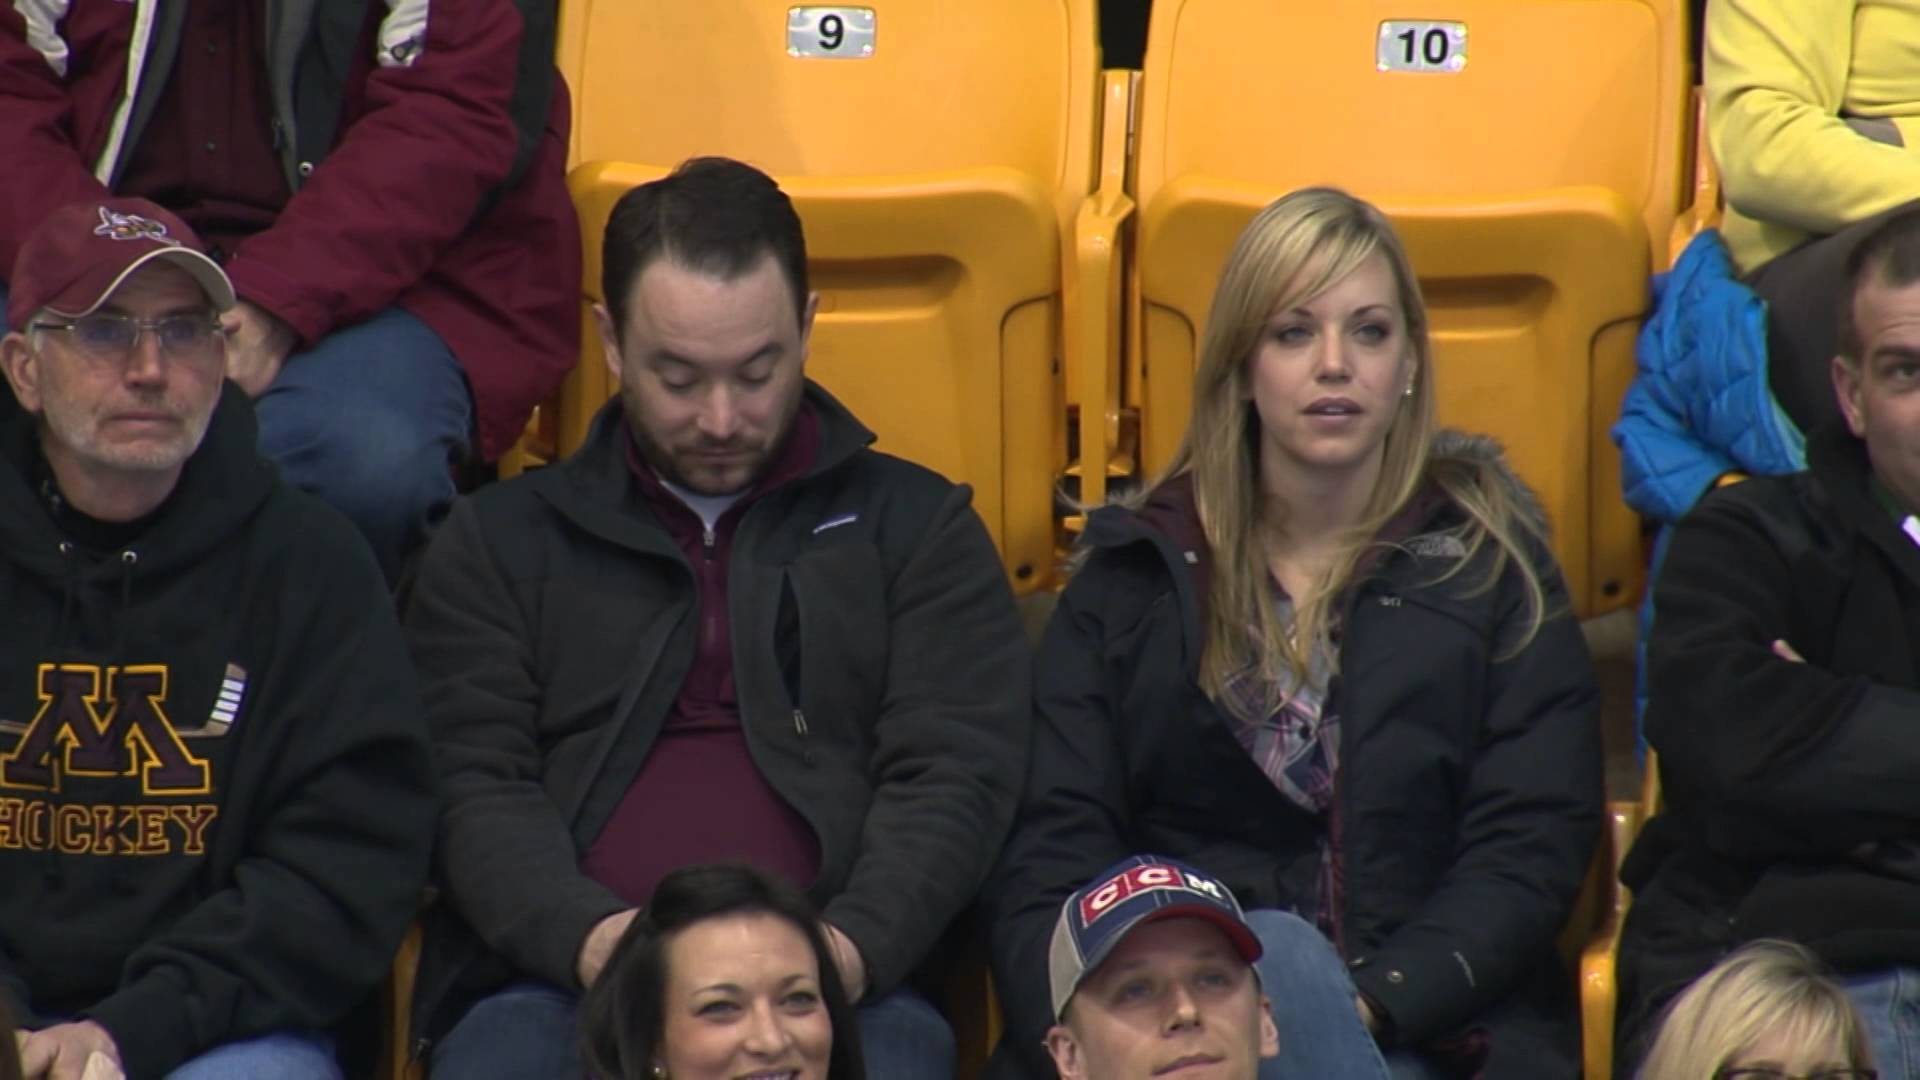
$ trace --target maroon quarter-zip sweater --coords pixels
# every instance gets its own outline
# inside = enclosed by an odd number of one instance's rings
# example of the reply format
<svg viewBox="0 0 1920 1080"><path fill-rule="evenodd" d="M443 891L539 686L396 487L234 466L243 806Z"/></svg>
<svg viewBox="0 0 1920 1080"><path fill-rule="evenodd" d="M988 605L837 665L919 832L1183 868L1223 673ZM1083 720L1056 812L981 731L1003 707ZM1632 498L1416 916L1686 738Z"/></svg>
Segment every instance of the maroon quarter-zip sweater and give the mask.
<svg viewBox="0 0 1920 1080"><path fill-rule="evenodd" d="M803 407L788 438L765 474L707 530L700 516L669 489L629 440L627 457L637 485L690 563L696 579L700 631L696 653L676 701L643 765L583 860L582 871L633 905L645 904L662 876L682 866L720 861L746 862L806 888L819 871L820 847L813 829L773 788L753 762L741 722L733 675L727 573L733 535L747 510L759 496L803 475L813 464L819 445L819 421L812 409Z"/></svg>

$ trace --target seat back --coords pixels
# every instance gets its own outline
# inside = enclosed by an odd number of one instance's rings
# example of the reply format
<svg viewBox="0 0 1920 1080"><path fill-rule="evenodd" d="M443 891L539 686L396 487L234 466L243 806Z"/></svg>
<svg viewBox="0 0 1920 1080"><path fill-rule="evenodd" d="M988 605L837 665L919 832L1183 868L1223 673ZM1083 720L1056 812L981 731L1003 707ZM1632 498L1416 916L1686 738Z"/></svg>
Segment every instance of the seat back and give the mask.
<svg viewBox="0 0 1920 1080"><path fill-rule="evenodd" d="M571 163L613 160L672 165L691 156L717 154L746 159L775 176L915 176L1003 165L1033 178L1052 193L1063 225L1070 223L1092 183L1099 53L1093 0L970 0L965 4L930 4L914 0L871 0L855 8L810 8L766 0L569 0L563 5L559 61L574 96ZM836 28L800 13L847 12ZM861 56L863 25L871 28L871 52Z"/></svg>
<svg viewBox="0 0 1920 1080"><path fill-rule="evenodd" d="M573 0L563 8L561 60L576 93L573 186L588 250L587 299L599 300L600 232L618 194L692 156L720 153L765 168L794 198L806 229L813 286L822 296L807 370L877 432L879 447L971 484L1017 590L1046 585L1054 559L1053 485L1066 457L1060 353L1063 238L1094 182L1099 79L1094 0L981 0L964 4L874 0L859 8L803 8L760 0ZM589 410L612 391L591 338L562 423L562 450L576 446Z"/></svg>
<svg viewBox="0 0 1920 1080"><path fill-rule="evenodd" d="M1128 369L1140 372L1144 456L1149 472L1164 465L1178 445L1188 415L1195 347L1220 269L1236 234L1259 208L1290 189L1319 184L1338 185L1380 206L1394 219L1422 281L1434 328L1440 417L1444 424L1497 436L1548 509L1576 608L1587 615L1631 602L1639 575L1638 523L1619 495L1617 457L1607 433L1633 371L1632 342L1646 304L1653 243L1663 252L1683 188L1686 27L1679 0L1447 0L1420 10L1428 23L1402 24L1406 7L1386 0L1163 0L1155 5L1138 116L1135 192L1139 207L1137 349ZM1435 70L1404 71L1407 49Z"/></svg>

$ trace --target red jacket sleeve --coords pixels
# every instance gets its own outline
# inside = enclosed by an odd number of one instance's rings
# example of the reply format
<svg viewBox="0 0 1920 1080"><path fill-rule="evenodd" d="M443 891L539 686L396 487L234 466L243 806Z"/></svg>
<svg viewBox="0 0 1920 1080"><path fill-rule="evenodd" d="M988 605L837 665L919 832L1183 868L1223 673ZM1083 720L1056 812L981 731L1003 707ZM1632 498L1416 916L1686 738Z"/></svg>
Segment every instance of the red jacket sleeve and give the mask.
<svg viewBox="0 0 1920 1080"><path fill-rule="evenodd" d="M0 163L0 245L0 280L10 277L14 262L29 230L57 207L105 194L73 139L72 108L64 76L30 41L44 41L64 67L66 45L56 36L58 28L38 13L27 16L19 5L0 5Z"/></svg>
<svg viewBox="0 0 1920 1080"><path fill-rule="evenodd" d="M414 0L390 6L425 21L419 43L391 41L399 16L391 14L382 29L381 63L368 78L362 103L338 141L283 210L273 226L240 244L227 268L239 294L286 320L307 343L384 309L427 273L445 249L473 224L488 194L507 180L515 162L519 136L511 112L524 24L512 0ZM409 61L394 63L396 47Z"/></svg>

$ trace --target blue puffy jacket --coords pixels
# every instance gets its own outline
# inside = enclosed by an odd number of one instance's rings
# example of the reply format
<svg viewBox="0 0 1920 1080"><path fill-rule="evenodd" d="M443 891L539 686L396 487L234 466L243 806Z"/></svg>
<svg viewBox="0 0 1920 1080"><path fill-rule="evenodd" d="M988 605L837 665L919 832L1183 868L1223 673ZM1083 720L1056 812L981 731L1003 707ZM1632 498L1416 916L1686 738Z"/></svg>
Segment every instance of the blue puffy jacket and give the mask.
<svg viewBox="0 0 1920 1080"><path fill-rule="evenodd" d="M1622 454L1622 482L1627 502L1639 513L1668 524L1685 514L1718 477L1733 471L1769 475L1805 469L1804 437L1772 398L1766 372L1766 303L1739 281L1717 230L1704 230L1694 238L1671 271L1654 279L1655 308L1638 339L1638 373L1611 433Z"/></svg>
<svg viewBox="0 0 1920 1080"><path fill-rule="evenodd" d="M1638 338L1636 375L1611 434L1622 453L1622 484L1627 502L1640 513L1668 527L1683 516L1719 477L1731 472L1770 475L1805 469L1804 436L1771 397L1767 371L1766 303L1737 279L1730 257L1716 229L1696 234L1670 272L1654 277L1654 311ZM1654 615L1651 586L1641 607L1636 684L1636 729L1645 710L1644 653ZM1665 528L1654 549L1649 583L1656 577L1666 550Z"/></svg>

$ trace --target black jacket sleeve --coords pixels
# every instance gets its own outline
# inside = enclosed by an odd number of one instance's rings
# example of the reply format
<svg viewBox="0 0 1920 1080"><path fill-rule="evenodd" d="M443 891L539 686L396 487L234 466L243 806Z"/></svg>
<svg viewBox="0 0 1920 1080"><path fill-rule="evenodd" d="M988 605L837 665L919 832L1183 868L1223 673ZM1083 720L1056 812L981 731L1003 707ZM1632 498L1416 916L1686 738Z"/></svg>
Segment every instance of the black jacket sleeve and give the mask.
<svg viewBox="0 0 1920 1080"><path fill-rule="evenodd" d="M426 879L436 805L418 690L383 577L342 519L331 546L346 553L339 573L312 582L313 596L293 598L286 620L295 624L274 654L273 670L256 676L264 691L241 720L274 732L254 731L237 764L234 784L249 787L253 819L220 826L247 829L247 850L228 880L164 932L145 942L126 959L120 989L84 1012L113 1034L129 1076L158 1076L212 1045L278 1030L323 1030L338 1022L385 974L418 904Z"/></svg>
<svg viewBox="0 0 1920 1080"><path fill-rule="evenodd" d="M1598 687L1582 632L1567 610L1564 586L1549 556L1539 563L1551 616L1517 655L1493 661L1488 674L1488 711L1479 726L1477 754L1464 796L1453 862L1434 893L1373 952L1352 957L1354 983L1388 1015L1393 1041L1413 1045L1439 1037L1507 997L1524 974L1551 953L1586 873L1604 814ZM1492 646L1504 657L1519 639L1528 614L1517 572L1509 569L1497 595L1498 614Z"/></svg>
<svg viewBox="0 0 1920 1080"><path fill-rule="evenodd" d="M423 564L406 615L408 641L423 682L428 723L445 804L436 861L448 900L484 942L519 968L561 987L576 987L578 949L595 922L629 906L581 871L570 827L543 782L543 758L535 728L542 693L535 674L529 628L485 542L479 519L469 502L461 501L441 527Z"/></svg>
<svg viewBox="0 0 1920 1080"><path fill-rule="evenodd" d="M888 654L884 708L876 723L871 773L876 785L847 887L826 905L823 917L851 937L866 963L871 994L884 993L908 975L982 886L1014 816L1027 763L1031 658L999 558L983 524L970 507L970 489L958 485L933 515L920 543L889 585Z"/></svg>
<svg viewBox="0 0 1920 1080"><path fill-rule="evenodd" d="M1755 858L1807 855L1811 845L1839 855L1870 839L1910 833L1920 817L1920 740L1913 736L1920 694L1821 667L1823 641L1796 640L1794 593L1798 577L1779 535L1759 513L1759 500L1775 494L1768 481L1753 481L1711 496L1677 526L1655 592L1646 731L1664 773L1686 789L1705 821L1707 841L1730 855ZM1796 663L1773 654L1772 642L1783 639L1813 660ZM1806 633L1830 636L1832 630L1808 629Z"/></svg>
<svg viewBox="0 0 1920 1080"><path fill-rule="evenodd" d="M1128 855L1129 814L1123 757L1113 728L1118 714L1106 668L1107 636L1097 606L1106 584L1097 560L1068 584L1050 621L1036 659L1034 758L1018 824L1003 853L986 901L991 922L991 959L1006 1032L995 1064L1018 1063L1017 1076L1052 1078L1053 1068L1041 1041L1052 1022L1048 962L1050 939L1065 898L1103 870Z"/></svg>

